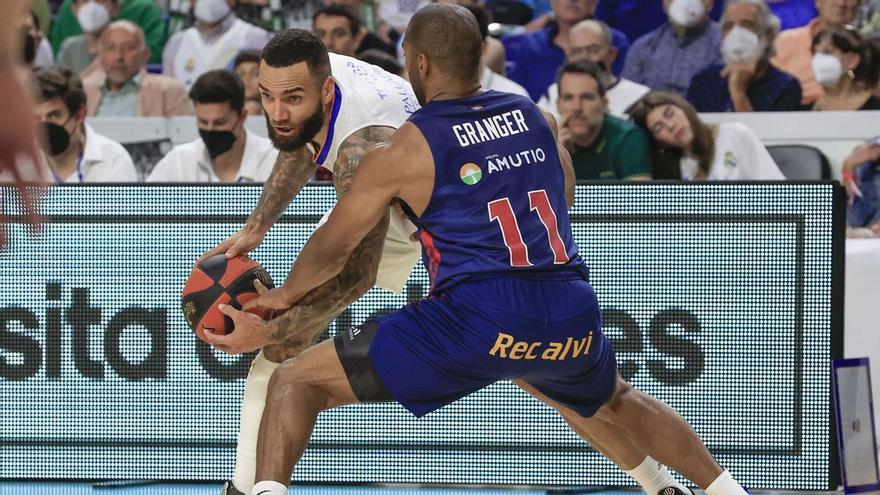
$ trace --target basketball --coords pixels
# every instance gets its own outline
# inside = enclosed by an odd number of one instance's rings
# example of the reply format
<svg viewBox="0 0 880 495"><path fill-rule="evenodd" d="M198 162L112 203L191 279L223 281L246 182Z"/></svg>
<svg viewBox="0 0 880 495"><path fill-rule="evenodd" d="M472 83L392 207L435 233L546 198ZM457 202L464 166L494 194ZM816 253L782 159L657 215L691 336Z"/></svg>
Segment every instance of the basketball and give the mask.
<svg viewBox="0 0 880 495"><path fill-rule="evenodd" d="M245 303L258 297L253 280L258 279L267 288L272 289L274 285L268 273L260 263L246 256L240 256L229 259L223 253L209 257L195 266L185 283L182 295L182 308L187 323L194 332L198 329L207 330L219 335L225 335L232 332L234 327L232 319L222 313L218 307L221 303L240 310ZM272 309L255 308L249 311L265 319L271 318Z"/></svg>

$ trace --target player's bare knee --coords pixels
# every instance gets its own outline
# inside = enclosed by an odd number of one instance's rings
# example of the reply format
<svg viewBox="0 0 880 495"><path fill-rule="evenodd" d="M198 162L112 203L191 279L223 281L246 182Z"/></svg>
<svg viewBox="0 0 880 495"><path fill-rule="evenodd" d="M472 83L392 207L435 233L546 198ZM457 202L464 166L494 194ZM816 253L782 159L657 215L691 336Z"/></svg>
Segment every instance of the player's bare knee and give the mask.
<svg viewBox="0 0 880 495"><path fill-rule="evenodd" d="M614 419L621 411L626 403L638 399L635 393L635 389L618 374L616 381L614 392L609 400L598 411L596 416L600 419L614 423L617 423Z"/></svg>
<svg viewBox="0 0 880 495"><path fill-rule="evenodd" d="M267 397L271 400L276 400L283 403L288 401L307 402L315 403L317 401L315 392L308 381L309 377L307 366L303 361L297 358L285 360L274 372L269 380Z"/></svg>

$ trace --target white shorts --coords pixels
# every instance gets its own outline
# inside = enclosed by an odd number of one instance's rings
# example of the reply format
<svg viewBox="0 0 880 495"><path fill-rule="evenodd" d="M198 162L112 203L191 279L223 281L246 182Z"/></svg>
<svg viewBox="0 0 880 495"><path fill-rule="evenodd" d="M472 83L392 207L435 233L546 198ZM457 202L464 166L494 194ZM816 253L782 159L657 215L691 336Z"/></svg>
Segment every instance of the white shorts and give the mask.
<svg viewBox="0 0 880 495"><path fill-rule="evenodd" d="M410 238L417 230L416 226L410 221L399 207L395 205L391 209L389 228L384 245L377 276L376 286L397 293L401 293L413 269L421 257L421 246L419 242ZM318 222L317 227L323 225L327 220L332 210L331 208Z"/></svg>

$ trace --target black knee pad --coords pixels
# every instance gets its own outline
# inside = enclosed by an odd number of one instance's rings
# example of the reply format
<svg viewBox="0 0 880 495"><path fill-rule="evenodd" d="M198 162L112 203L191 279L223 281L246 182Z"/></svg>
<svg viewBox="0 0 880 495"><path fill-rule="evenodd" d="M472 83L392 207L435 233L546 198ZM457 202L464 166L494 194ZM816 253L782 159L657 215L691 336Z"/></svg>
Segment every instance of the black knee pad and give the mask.
<svg viewBox="0 0 880 495"><path fill-rule="evenodd" d="M376 371L369 356L369 351L373 340L379 328L379 324L373 320L369 320L359 327L353 326L347 330L339 333L334 337L334 343L337 354L341 362L353 391L360 402L375 402L392 401L393 398Z"/></svg>

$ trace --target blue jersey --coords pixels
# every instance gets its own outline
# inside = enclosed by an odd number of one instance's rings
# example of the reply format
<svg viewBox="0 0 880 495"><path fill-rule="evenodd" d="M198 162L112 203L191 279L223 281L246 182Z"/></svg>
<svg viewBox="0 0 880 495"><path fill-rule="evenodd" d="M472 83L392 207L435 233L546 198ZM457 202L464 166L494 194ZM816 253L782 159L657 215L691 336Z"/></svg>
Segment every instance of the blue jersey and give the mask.
<svg viewBox="0 0 880 495"><path fill-rule="evenodd" d="M490 91L466 99L431 101L408 119L419 128L429 144L435 166L435 176L432 196L424 212L412 221L419 227L424 262L430 274L433 290L442 289L475 274L567 270L585 270L572 237L566 203L564 178L552 130L534 103L526 97Z"/></svg>

